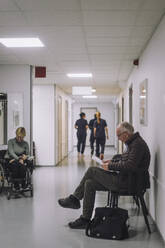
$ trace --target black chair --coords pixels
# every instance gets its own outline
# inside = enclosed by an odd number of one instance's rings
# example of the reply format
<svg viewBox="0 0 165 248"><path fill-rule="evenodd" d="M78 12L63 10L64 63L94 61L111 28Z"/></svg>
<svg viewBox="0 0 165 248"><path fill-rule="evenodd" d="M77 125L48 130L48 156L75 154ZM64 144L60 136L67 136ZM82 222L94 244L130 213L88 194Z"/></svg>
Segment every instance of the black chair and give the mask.
<svg viewBox="0 0 165 248"><path fill-rule="evenodd" d="M151 232L151 230L149 224L148 217L147 219L148 212L144 198L144 194L145 194L147 188L150 188L150 185L149 174L147 170L137 169L134 170L130 171L122 171L118 172L118 175L119 185L122 185L122 180L127 177L128 181L127 182L127 186L126 188L122 188L122 186L116 191L109 191L108 194L108 199L107 206L111 207L112 208L117 208L118 206L118 200L119 196L132 196L136 203L139 208L141 203L141 206L144 218L148 231L149 235Z"/></svg>

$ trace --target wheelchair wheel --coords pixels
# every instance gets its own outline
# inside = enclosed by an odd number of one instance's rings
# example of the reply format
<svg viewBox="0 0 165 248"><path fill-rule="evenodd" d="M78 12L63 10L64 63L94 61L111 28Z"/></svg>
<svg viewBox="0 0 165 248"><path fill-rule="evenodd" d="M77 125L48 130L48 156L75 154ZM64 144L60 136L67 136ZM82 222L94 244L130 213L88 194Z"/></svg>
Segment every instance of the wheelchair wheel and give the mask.
<svg viewBox="0 0 165 248"><path fill-rule="evenodd" d="M33 197L33 186L30 191L30 196Z"/></svg>
<svg viewBox="0 0 165 248"><path fill-rule="evenodd" d="M0 163L0 193L1 193L4 187L4 171L2 166Z"/></svg>

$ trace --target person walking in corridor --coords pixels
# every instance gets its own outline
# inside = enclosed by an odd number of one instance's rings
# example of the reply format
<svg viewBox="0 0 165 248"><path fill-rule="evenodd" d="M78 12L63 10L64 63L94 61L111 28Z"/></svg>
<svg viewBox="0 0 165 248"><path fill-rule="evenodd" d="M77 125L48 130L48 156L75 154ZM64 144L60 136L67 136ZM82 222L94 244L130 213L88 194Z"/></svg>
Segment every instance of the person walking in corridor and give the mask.
<svg viewBox="0 0 165 248"><path fill-rule="evenodd" d="M97 114L94 114L94 118L89 121L89 128L91 132L90 135L90 141L89 139L90 143L91 151L91 155L93 155L94 151L94 144L95 140L94 133L94 122L97 120L96 115Z"/></svg>
<svg viewBox="0 0 165 248"><path fill-rule="evenodd" d="M94 136L96 139L96 156L99 157L101 158L99 159L103 159L104 157L104 152L106 140L106 138L109 139L108 132L108 130L106 120L102 119L101 118L101 113L99 112L96 113L96 118L97 118L95 122L94 123Z"/></svg>
<svg viewBox="0 0 165 248"><path fill-rule="evenodd" d="M77 129L77 138L78 140L77 145L77 149L79 155L81 151L82 156L83 154L85 149L86 139L87 133L88 123L86 119L84 118L86 117L85 113L81 112L80 115L80 119L77 120L75 124L75 128Z"/></svg>

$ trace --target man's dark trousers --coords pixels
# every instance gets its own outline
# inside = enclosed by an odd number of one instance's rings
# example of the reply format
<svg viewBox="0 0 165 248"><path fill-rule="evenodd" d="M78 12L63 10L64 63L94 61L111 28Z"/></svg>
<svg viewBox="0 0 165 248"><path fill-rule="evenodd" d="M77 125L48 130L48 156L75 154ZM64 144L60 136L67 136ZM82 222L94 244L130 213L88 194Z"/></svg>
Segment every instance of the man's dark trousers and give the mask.
<svg viewBox="0 0 165 248"><path fill-rule="evenodd" d="M90 167L85 174L80 183L73 194L77 199L82 200L83 198L83 212L82 216L87 219L91 218L94 206L95 199L95 195L96 191L102 191L117 190L118 188L118 177L116 173L113 173L109 172L97 167Z"/></svg>

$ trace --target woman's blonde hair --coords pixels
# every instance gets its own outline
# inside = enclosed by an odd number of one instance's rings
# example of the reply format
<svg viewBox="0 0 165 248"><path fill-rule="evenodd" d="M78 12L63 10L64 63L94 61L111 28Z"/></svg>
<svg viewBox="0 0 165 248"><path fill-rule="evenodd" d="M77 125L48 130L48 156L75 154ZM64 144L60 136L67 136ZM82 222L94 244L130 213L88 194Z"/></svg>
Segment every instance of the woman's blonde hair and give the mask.
<svg viewBox="0 0 165 248"><path fill-rule="evenodd" d="M16 132L16 136L18 136L25 137L26 135L26 131L24 127L20 127L18 128L17 128Z"/></svg>

